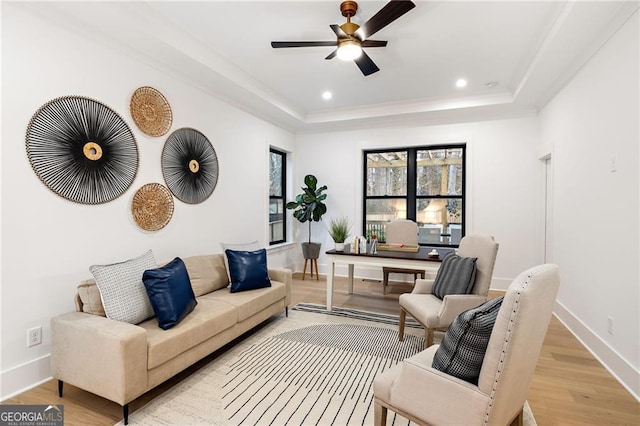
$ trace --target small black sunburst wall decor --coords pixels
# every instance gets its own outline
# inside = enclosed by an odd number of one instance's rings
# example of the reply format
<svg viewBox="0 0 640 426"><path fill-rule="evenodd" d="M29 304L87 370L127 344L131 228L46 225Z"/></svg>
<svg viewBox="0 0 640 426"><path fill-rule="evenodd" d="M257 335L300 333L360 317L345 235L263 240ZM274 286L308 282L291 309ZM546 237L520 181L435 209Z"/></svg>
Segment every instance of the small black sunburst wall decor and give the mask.
<svg viewBox="0 0 640 426"><path fill-rule="evenodd" d="M170 134L164 146L161 159L163 176L169 190L180 200L189 204L197 204L206 200L212 193L217 183L218 177L218 162L216 153L210 141L199 131L191 128L181 128Z"/></svg>
<svg viewBox="0 0 640 426"><path fill-rule="evenodd" d="M99 204L111 201L123 194L133 184L138 168L139 156L135 138L129 127L117 113L105 105L93 99L77 96L64 96L50 101L41 107L33 116L28 126L26 136L26 147L29 160L33 169L42 182L55 193L71 201L84 204Z"/></svg>

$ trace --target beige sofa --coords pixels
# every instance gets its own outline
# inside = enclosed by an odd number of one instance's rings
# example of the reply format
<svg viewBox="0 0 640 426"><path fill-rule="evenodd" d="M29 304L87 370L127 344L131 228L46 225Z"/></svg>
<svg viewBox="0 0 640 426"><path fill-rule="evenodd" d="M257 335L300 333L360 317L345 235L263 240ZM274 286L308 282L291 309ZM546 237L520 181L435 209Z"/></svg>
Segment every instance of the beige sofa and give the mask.
<svg viewBox="0 0 640 426"><path fill-rule="evenodd" d="M292 272L286 269L268 269L272 287L233 293L227 287L229 281L223 255L214 254L183 258L198 302L194 310L177 325L169 330L161 330L155 317L135 325L106 318L95 281L87 280L79 284L76 299L76 311L54 317L51 321L52 344L51 355L51 374L57 379L60 397L64 381L122 405L125 425L128 421L128 403L272 316L284 312L288 314Z"/></svg>

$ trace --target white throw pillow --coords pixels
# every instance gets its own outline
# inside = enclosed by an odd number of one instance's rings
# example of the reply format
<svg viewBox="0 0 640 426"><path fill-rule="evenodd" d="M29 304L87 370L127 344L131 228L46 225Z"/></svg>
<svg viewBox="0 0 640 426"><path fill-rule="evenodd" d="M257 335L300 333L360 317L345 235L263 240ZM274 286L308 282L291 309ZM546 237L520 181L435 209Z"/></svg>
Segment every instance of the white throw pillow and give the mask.
<svg viewBox="0 0 640 426"><path fill-rule="evenodd" d="M142 280L143 274L145 270L158 268L151 249L139 257L122 262L105 265L94 265L89 268L95 278L100 294L106 315L109 319L136 324L154 316L154 312Z"/></svg>
<svg viewBox="0 0 640 426"><path fill-rule="evenodd" d="M221 243L221 247L223 252L225 265L226 270L229 282L231 282L231 278L229 270L229 265L228 260L226 254L227 249L235 251L254 251L262 248L258 241L255 240L250 242L244 243Z"/></svg>

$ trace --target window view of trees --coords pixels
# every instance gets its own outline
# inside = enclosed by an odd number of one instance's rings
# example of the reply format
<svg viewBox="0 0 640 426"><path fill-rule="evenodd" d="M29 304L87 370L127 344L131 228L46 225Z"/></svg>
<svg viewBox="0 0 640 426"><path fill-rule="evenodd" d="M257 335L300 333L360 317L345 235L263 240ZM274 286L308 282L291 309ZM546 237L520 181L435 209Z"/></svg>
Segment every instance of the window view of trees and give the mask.
<svg viewBox="0 0 640 426"><path fill-rule="evenodd" d="M457 245L464 234L464 145L410 148L402 150L374 151L365 152L366 192L364 203L364 229L366 234L376 233L383 242L385 224L396 219L410 219L416 221L419 227L419 243L431 245Z"/></svg>
<svg viewBox="0 0 640 426"><path fill-rule="evenodd" d="M271 148L269 158L270 162L269 179L270 177L269 194L270 199L269 206L269 226L270 244L280 243L285 241L286 232L284 216L285 212L286 171L286 154Z"/></svg>

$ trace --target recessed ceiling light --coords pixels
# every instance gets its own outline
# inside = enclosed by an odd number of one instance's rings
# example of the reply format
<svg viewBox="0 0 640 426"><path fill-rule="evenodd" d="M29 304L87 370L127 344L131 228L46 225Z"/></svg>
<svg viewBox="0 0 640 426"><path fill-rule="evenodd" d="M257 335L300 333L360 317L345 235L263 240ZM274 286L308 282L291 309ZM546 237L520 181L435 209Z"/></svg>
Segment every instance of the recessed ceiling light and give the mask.
<svg viewBox="0 0 640 426"><path fill-rule="evenodd" d="M461 88L465 87L467 85L467 81L464 79L458 79L455 84L456 84L456 87Z"/></svg>
<svg viewBox="0 0 640 426"><path fill-rule="evenodd" d="M332 97L332 93L329 91L324 91L322 94L322 98L326 100L330 100Z"/></svg>

